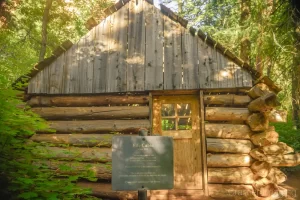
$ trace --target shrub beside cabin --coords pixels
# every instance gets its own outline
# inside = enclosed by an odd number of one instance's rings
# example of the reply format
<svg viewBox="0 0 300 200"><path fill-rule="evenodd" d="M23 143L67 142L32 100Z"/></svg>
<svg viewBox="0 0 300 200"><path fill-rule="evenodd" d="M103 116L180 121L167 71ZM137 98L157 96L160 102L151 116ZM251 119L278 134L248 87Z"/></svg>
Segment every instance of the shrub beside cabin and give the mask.
<svg viewBox="0 0 300 200"><path fill-rule="evenodd" d="M77 174L83 177L91 170L99 182L78 182L80 186L93 188L93 195L106 199L136 199L137 192L116 192L111 190L111 138L116 134L135 135L140 128L147 128L151 133L174 137L174 190L150 191L150 200L167 200L175 199L198 200L205 196L223 199L248 199L279 199L280 195L287 196L287 189L281 185L287 178L278 168L284 166L297 166L300 161L300 154L293 154L293 149L278 141L278 134L268 122L283 122L287 119L285 112L274 109L279 104L276 98L279 88L267 77L263 76L201 31L186 28L187 22L173 13L163 5L160 10L153 6L151 0L124 0L107 9L107 17L99 24L95 26L76 44L66 42L54 52L52 56L37 64L31 72L27 91L28 103L34 111L47 120L56 133L39 132L30 139L41 144L33 153L37 156L45 159L46 165L60 174ZM59 165L66 165L71 167L69 171L59 171Z"/></svg>

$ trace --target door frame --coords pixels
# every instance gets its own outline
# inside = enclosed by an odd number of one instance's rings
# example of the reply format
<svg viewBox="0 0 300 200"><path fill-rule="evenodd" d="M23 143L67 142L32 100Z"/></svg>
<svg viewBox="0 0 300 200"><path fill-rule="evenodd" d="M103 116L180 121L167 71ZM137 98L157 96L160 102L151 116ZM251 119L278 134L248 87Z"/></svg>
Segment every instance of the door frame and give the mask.
<svg viewBox="0 0 300 200"><path fill-rule="evenodd" d="M199 101L199 106L198 104L199 110L199 115L200 137L201 153L202 169L203 177L202 175L202 180L203 192L205 196L208 196L208 191L207 170L207 162L206 141L205 130L204 111L204 97L203 90L170 90L168 91L164 90L162 91L153 91L149 92L149 103L150 115L149 117L151 125L151 129L150 133L152 136L153 120L153 116L154 118L153 111L154 113L153 106L153 98L156 96L175 96L173 97L179 96L190 95L197 96Z"/></svg>

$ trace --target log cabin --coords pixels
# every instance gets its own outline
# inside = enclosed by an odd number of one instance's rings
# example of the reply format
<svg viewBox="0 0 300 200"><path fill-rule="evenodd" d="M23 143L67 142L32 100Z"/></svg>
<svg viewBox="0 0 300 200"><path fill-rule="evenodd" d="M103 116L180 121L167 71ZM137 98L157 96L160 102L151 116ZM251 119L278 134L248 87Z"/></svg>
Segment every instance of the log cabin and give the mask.
<svg viewBox="0 0 300 200"><path fill-rule="evenodd" d="M32 153L46 166L56 171L57 175L76 174L84 180L90 171L97 182L77 181L80 187L91 188L94 196L104 199L137 199L137 191L111 191L111 143L113 135L136 135L140 128L147 128L150 134L156 134L173 137L174 145L174 190L157 190L148 192L149 200L196 200L209 198L214 199L281 199L288 196L288 190L281 184L286 180L286 176L278 167L295 166L300 163L300 155L294 153L292 148L278 140L279 135L269 122L286 122L286 112L275 108L279 105L276 95L281 89L274 82L243 61L202 31L187 27L187 22L162 4L161 9L156 8L151 0L122 0L106 10L106 17L100 24L92 23L89 32L74 44L67 41L54 51L52 56L37 64L31 72L18 80L28 78L28 86L25 90L27 103L32 110L48 121L49 125L56 133L40 130L29 139L39 145ZM61 164L69 167L67 171L60 170Z"/></svg>

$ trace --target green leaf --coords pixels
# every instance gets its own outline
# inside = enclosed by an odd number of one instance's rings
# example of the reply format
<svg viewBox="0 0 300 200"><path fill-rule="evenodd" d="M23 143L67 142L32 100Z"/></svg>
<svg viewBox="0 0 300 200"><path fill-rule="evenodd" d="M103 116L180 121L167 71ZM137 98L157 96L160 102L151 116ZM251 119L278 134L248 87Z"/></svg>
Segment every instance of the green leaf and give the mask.
<svg viewBox="0 0 300 200"><path fill-rule="evenodd" d="M19 198L28 199L32 199L39 196L38 195L38 194L34 192L26 192L21 194L20 193Z"/></svg>

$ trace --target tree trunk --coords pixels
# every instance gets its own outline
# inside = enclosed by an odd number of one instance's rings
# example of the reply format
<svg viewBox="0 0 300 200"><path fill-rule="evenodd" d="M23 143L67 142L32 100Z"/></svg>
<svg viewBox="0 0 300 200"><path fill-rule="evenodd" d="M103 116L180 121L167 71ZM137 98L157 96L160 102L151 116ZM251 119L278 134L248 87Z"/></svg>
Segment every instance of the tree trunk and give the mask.
<svg viewBox="0 0 300 200"><path fill-rule="evenodd" d="M300 61L295 61L294 62L294 69L292 73L292 99L293 113L293 117L294 125L295 129L300 129L300 105L300 78L299 80L300 72ZM300 51L300 47L298 47L297 50L298 53ZM300 44L300 35L298 39L299 41ZM300 54L299 57L298 59L300 59ZM294 59L296 60L296 58Z"/></svg>
<svg viewBox="0 0 300 200"><path fill-rule="evenodd" d="M242 39L241 40L241 47L240 56L242 60L248 63L249 63L250 59L250 53L251 43L248 34L244 34ZM250 10L251 0L241 0L241 17L240 22L241 26L244 31L247 27L247 21L250 17Z"/></svg>
<svg viewBox="0 0 300 200"><path fill-rule="evenodd" d="M47 38L47 27L49 19L49 16L50 10L52 6L52 0L47 0L46 3L46 5L44 11L42 25L42 39L40 53L39 57L39 61L45 60L44 59L44 57L46 52Z"/></svg>
<svg viewBox="0 0 300 200"><path fill-rule="evenodd" d="M293 15L294 29L294 36L295 48L297 53L294 55L292 75L292 97L293 115L294 125L295 129L300 129L300 78L299 80L300 72L300 29L299 31L300 25L300 10L298 1L293 0L292 2L293 10Z"/></svg>

